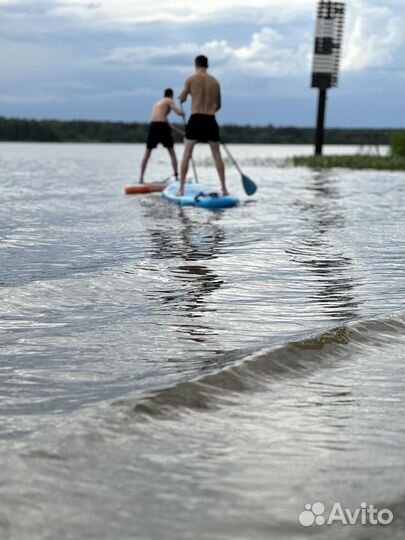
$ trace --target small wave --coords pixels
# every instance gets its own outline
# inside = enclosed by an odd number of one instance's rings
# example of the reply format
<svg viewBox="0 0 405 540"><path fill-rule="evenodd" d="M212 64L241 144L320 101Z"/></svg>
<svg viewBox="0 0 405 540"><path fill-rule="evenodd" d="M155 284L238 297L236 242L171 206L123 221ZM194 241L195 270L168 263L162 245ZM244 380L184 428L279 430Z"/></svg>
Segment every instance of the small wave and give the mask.
<svg viewBox="0 0 405 540"><path fill-rule="evenodd" d="M241 392L257 391L266 387L274 380L305 376L314 370L345 358L360 349L366 352L369 347L376 348L388 342L402 341L405 329L405 313L400 312L383 318L353 322L331 328L321 333L315 333L305 337L297 337L289 342L255 350L234 352L223 357L216 371L204 374L193 380L179 382L170 387L160 389L145 397L137 400L133 398L125 399L114 402L116 406L129 406L132 411L142 417L155 416L166 416L185 409L199 410L216 408L237 400Z"/></svg>

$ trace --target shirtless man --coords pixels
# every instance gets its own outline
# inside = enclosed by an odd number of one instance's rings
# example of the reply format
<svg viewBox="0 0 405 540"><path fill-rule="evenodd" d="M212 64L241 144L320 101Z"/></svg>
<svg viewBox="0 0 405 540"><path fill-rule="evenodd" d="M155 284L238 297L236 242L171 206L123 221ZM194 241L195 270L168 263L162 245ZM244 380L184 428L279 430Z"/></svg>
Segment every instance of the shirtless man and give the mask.
<svg viewBox="0 0 405 540"><path fill-rule="evenodd" d="M173 90L169 88L164 91L164 97L153 106L152 115L147 142L147 147L141 165L140 183L144 183L144 176L147 165L153 149L160 143L168 150L171 160L175 177L178 178L178 167L171 130L175 131L183 135L184 133L168 123L168 116L172 110L181 117L185 114L175 104L173 100Z"/></svg>
<svg viewBox="0 0 405 540"><path fill-rule="evenodd" d="M194 146L198 142L207 142L209 143L220 180L223 195L228 195L225 180L225 175L224 164L221 156L220 149L219 127L216 121L215 114L221 107L221 94L219 82L213 77L207 73L208 64L208 60L206 56L200 55L195 58L196 73L186 79L183 91L179 97L180 103L184 103L190 93L192 100L192 113L186 127L186 137L183 157L181 165L181 178L179 191L179 195L184 195L184 184Z"/></svg>

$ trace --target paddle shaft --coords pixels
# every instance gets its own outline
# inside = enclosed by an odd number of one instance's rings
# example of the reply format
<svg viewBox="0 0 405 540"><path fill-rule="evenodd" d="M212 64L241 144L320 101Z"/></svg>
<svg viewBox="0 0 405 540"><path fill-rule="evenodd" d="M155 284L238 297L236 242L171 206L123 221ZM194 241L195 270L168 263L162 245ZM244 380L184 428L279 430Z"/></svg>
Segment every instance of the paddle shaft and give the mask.
<svg viewBox="0 0 405 540"><path fill-rule="evenodd" d="M157 183L164 183L171 179L171 178L175 176L175 174L171 174L171 175Z"/></svg>
<svg viewBox="0 0 405 540"><path fill-rule="evenodd" d="M221 143L226 152L226 153L240 174L243 175L243 173L238 164L233 157L230 152L226 145L226 144L221 141Z"/></svg>
<svg viewBox="0 0 405 540"><path fill-rule="evenodd" d="M225 144L225 143L221 142L221 143L225 150L229 158L236 168L240 174L243 187L244 190L247 195L252 195L257 191L257 187L255 183L248 177L244 174L236 161Z"/></svg>

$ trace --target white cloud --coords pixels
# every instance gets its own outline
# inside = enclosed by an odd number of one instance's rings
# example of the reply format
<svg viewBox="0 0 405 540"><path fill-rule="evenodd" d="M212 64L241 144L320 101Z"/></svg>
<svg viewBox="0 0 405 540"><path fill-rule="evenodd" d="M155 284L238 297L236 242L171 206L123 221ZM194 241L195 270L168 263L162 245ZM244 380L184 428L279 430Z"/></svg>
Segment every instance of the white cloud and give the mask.
<svg viewBox="0 0 405 540"><path fill-rule="evenodd" d="M387 0L384 5L379 4L375 5L370 1L360 0L353 0L349 8L343 59L342 68L348 71L358 71L363 69L381 67L389 67L396 63L396 60L399 56L399 50L402 49L404 28L403 21L398 15L402 10L402 1L394 0Z"/></svg>
<svg viewBox="0 0 405 540"><path fill-rule="evenodd" d="M257 75L261 75L279 77L284 77L296 75L307 71L309 64L311 44L304 41L296 44L285 36L270 28L265 27L258 32L254 33L248 46L237 48L233 51L233 55L239 62L243 64L245 70L253 72Z"/></svg>
<svg viewBox="0 0 405 540"><path fill-rule="evenodd" d="M296 0L287 4L284 0L204 0L200 2L191 2L187 0L155 0L151 2L147 0L100 0L93 2L86 0L55 0L53 10L54 15L66 15L89 18L93 15L89 12L94 10L94 15L97 19L97 24L109 23L109 25L118 24L173 23L182 24L196 22L212 21L219 18L228 18L231 13L235 21L249 19L264 22L271 20L289 20L303 13L314 11L314 0Z"/></svg>
<svg viewBox="0 0 405 540"><path fill-rule="evenodd" d="M251 74L257 77L287 77L308 71L309 67L311 45L306 42L294 46L286 37L273 29L266 27L253 34L249 43L238 47L231 46L227 40L214 40L201 44L190 42L164 47L155 46L121 47L116 48L109 53L105 59L106 63L127 65L136 69L143 68L167 67L182 72L189 72L192 68L192 63L195 55L203 53L207 55L212 61L213 70L222 75L229 73Z"/></svg>

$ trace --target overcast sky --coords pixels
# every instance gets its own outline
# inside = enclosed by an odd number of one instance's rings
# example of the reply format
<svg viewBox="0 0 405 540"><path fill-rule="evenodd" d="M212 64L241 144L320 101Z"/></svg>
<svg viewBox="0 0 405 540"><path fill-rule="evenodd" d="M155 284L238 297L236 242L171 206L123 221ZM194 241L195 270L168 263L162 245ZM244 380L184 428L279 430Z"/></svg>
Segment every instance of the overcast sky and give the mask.
<svg viewBox="0 0 405 540"><path fill-rule="evenodd" d="M179 94L185 77L193 72L193 59L198 53L209 56L211 73L222 81L223 108L219 116L220 122L307 126L314 125L318 91L309 87L317 0L138 0L0 0L0 116L70 119L74 118L134 121L148 121L153 102L160 98L164 88L170 86ZM404 127L404 88L405 76L403 47L404 43L403 0L347 0L343 55L339 87L328 92L327 125L341 127Z"/></svg>

